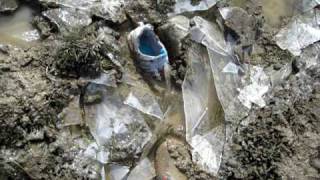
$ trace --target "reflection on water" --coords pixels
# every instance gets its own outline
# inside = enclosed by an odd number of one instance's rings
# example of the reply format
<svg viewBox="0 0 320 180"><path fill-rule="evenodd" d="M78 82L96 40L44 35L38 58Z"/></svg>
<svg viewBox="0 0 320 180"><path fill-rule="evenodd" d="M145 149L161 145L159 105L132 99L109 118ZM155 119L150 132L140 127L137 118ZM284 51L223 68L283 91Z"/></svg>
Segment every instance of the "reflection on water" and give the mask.
<svg viewBox="0 0 320 180"><path fill-rule="evenodd" d="M39 35L38 31L34 28L32 27L31 22L33 17L33 13L31 9L27 7L23 6L18 9L13 15L0 15L0 43L7 44L9 44L22 47L30 46L35 40L39 39Z"/></svg>

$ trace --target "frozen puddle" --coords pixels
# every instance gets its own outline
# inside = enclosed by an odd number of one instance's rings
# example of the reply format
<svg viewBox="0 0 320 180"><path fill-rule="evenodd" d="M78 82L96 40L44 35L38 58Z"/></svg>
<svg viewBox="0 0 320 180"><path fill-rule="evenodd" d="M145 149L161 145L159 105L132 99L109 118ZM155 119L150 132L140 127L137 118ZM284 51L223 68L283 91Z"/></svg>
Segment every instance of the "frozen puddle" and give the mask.
<svg viewBox="0 0 320 180"><path fill-rule="evenodd" d="M15 12L11 15L4 15L0 14L0 44L8 44L20 47L27 47L31 45L37 40L39 39L39 34L37 30L33 27L32 28L31 22L33 18L33 14L34 12L29 8L25 6L22 6Z"/></svg>

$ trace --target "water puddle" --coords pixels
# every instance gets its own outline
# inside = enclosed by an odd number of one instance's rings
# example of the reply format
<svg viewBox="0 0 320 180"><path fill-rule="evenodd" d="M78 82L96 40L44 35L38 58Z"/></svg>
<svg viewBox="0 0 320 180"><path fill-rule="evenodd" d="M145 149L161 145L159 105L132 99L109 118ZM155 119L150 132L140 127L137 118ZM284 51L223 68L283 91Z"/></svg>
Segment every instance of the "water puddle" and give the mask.
<svg viewBox="0 0 320 180"><path fill-rule="evenodd" d="M244 0L231 0L231 1L230 5L240 7L244 9L248 8L252 8L262 6L262 12L267 24L273 27L277 28L281 26L281 22L282 22L284 18L292 17L298 11L300 4L301 3L297 0L250 0L252 1Z"/></svg>
<svg viewBox="0 0 320 180"><path fill-rule="evenodd" d="M282 1L276 0L262 0L263 8L263 13L268 24L274 27L278 27L281 25L281 21L285 18L293 16L295 14L298 4L297 0L280 0Z"/></svg>
<svg viewBox="0 0 320 180"><path fill-rule="evenodd" d="M0 43L4 44L8 44L20 47L27 47L32 46L35 42L35 41L39 39L39 34L37 30L31 25L31 20L32 22L34 12L30 8L26 6L22 6L12 15L0 15Z"/></svg>

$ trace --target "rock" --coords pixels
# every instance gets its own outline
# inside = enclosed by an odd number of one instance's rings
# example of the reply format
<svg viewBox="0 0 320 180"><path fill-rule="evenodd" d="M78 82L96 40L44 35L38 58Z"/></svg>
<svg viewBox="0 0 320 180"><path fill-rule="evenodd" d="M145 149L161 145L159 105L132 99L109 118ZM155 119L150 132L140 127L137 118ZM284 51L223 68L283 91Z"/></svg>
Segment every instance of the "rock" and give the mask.
<svg viewBox="0 0 320 180"><path fill-rule="evenodd" d="M18 4L17 0L0 0L0 13L5 12L10 12L14 11L18 8Z"/></svg>

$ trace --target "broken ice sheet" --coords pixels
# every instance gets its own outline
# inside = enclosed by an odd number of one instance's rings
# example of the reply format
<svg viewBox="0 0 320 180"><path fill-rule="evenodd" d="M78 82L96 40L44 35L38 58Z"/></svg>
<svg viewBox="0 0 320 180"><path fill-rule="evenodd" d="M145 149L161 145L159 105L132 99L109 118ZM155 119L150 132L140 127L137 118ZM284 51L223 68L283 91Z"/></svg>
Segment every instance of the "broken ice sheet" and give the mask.
<svg viewBox="0 0 320 180"><path fill-rule="evenodd" d="M96 160L101 163L104 164L108 163L108 155L110 155L106 152L100 149L99 148L97 144L97 143L93 142L95 143L91 143L87 148L84 153L84 157L85 156L93 160Z"/></svg>
<svg viewBox="0 0 320 180"><path fill-rule="evenodd" d="M108 71L101 73L99 77L95 79L94 79L90 81L96 84L104 85L112 87L116 87L117 86L116 81L117 81L115 75L118 73L114 70L109 70L111 71Z"/></svg>
<svg viewBox="0 0 320 180"><path fill-rule="evenodd" d="M320 5L320 0L301 0L300 4L299 4L302 11L303 12L309 11L316 7L318 5Z"/></svg>
<svg viewBox="0 0 320 180"><path fill-rule="evenodd" d="M225 55L229 54L225 51L229 48L226 42L223 34L216 24L210 22L198 16L197 16L192 19L192 21L196 24L190 29L191 39L197 42L202 44L208 48L217 52L221 54Z"/></svg>
<svg viewBox="0 0 320 180"><path fill-rule="evenodd" d="M35 30L31 30L23 33L22 35L22 39L28 42L35 41L40 39L40 35L38 31L39 30L33 29Z"/></svg>
<svg viewBox="0 0 320 180"><path fill-rule="evenodd" d="M238 74L240 67L234 63L233 62L229 62L223 69L223 72L226 73Z"/></svg>
<svg viewBox="0 0 320 180"><path fill-rule="evenodd" d="M181 15L179 15L171 18L169 18L168 22L158 28L157 32L158 32L159 37L163 43L166 47L166 48L170 53L170 57L177 57L181 55L182 53L181 48L182 50L182 40L189 34L190 22L189 18L186 17Z"/></svg>
<svg viewBox="0 0 320 180"><path fill-rule="evenodd" d="M108 158L111 162L116 159L125 159L129 157L135 156L141 153L142 149L151 137L151 131L145 122L142 114L138 111L123 103L124 97L120 96L120 91L121 90L96 84L90 84L87 89L91 93L95 91L101 91L103 95L102 101L101 103L88 106L85 106L85 112L86 122L101 151L108 153Z"/></svg>
<svg viewBox="0 0 320 180"><path fill-rule="evenodd" d="M191 29L190 33L191 35L191 39L206 46L207 50L206 54L210 55L209 56L211 69L213 74L214 82L218 97L225 113L225 120L230 121L236 122L244 117L248 114L248 109L244 107L237 97L238 93L237 89L242 86L241 81L241 76L237 73L225 73L226 69L225 68L231 65L233 66L236 65L237 60L232 54L232 46L225 39L223 34L216 24L214 24L200 17L197 16L192 19L196 23Z"/></svg>
<svg viewBox="0 0 320 180"><path fill-rule="evenodd" d="M301 62L305 62L306 66L306 68L309 68L318 64L320 64L320 53L319 55L320 49L320 42L318 42L304 49L302 55L301 53L301 57L299 58Z"/></svg>
<svg viewBox="0 0 320 180"><path fill-rule="evenodd" d="M0 0L0 13L7 12L15 11L18 7L18 3L17 0Z"/></svg>
<svg viewBox="0 0 320 180"><path fill-rule="evenodd" d="M256 23L256 20L243 9L239 7L226 7L222 8L219 8L219 11L223 19L223 24L227 27L233 30L239 37L242 44L243 45L251 45L253 42L255 38L255 31L256 31L254 27Z"/></svg>
<svg viewBox="0 0 320 180"><path fill-rule="evenodd" d="M127 179L128 180L139 180L137 179L145 180L149 180L153 179L156 175L156 173L154 167L154 163L152 162L147 158L146 158L142 160L141 160L138 164L130 173Z"/></svg>
<svg viewBox="0 0 320 180"><path fill-rule="evenodd" d="M298 56L301 54L301 50L310 45L320 40L320 26L319 28L320 22L319 18L320 16L320 10L314 9L302 15L293 18L292 22L290 22L287 26L280 30L276 36L275 37L277 45L282 49L286 49L290 51L293 55Z"/></svg>
<svg viewBox="0 0 320 180"><path fill-rule="evenodd" d="M189 0L176 0L176 3L174 7L174 11L173 14L179 14L185 12L189 12L198 11L207 10L214 6L219 0L203 0L201 1L197 4L190 4L193 3Z"/></svg>
<svg viewBox="0 0 320 180"><path fill-rule="evenodd" d="M191 38L195 41L200 43L206 46L208 51L216 89L219 98L228 120L231 119L240 119L246 116L251 107L251 103L254 103L262 107L265 103L262 97L268 90L269 84L268 77L264 74L263 69L254 66L250 67L251 71L245 72L249 74L251 82L241 81L247 76L241 77L237 72L242 68L234 63L238 61L232 54L232 48L229 43L226 42L223 35L217 26L199 17L194 17L195 26L191 30ZM242 104L249 109L243 108ZM239 93L236 89L241 89ZM223 72L231 72L229 73L221 73Z"/></svg>
<svg viewBox="0 0 320 180"><path fill-rule="evenodd" d="M67 107L63 109L63 111L59 114L59 118L62 118L63 122L63 126L68 126L84 124L83 123L81 115L81 109L79 105L79 98L77 97L75 97L69 104Z"/></svg>
<svg viewBox="0 0 320 180"><path fill-rule="evenodd" d="M193 149L192 151L193 159L204 170L211 173L216 174L220 166L224 140L224 135L217 137L214 135L210 136L211 140L205 138L205 136L209 134L214 134L215 129L220 126L222 130L224 126L223 111L216 93L211 69L210 62L206 48L194 42L189 49L187 55L186 55L189 66L182 87L184 105L184 109L186 125L186 136L187 140L191 145ZM215 144L221 144L221 146L213 146L212 141Z"/></svg>
<svg viewBox="0 0 320 180"><path fill-rule="evenodd" d="M260 107L264 107L266 104L263 98L263 95L268 92L270 84L270 81L268 76L264 73L263 68L256 66L252 66L248 65L250 66L249 73L250 80L249 84L244 87L243 89L240 89L240 92L238 96L239 100L249 109L251 109L253 103L259 106ZM246 84L246 83L247 82L243 83ZM246 78L245 76L244 79Z"/></svg>
<svg viewBox="0 0 320 180"><path fill-rule="evenodd" d="M192 150L192 154L193 160L197 162L202 168L203 169L208 172L212 172L215 174L217 174L220 167L221 157L222 159L223 148L225 140L225 135L224 126L219 126L211 131L211 132L203 136L199 135L194 136L191 141Z"/></svg>
<svg viewBox="0 0 320 180"><path fill-rule="evenodd" d="M90 24L91 24L92 20L90 16L86 13L82 11L71 8L60 8L56 9L51 9L43 12L42 14L46 17L57 26L60 32L63 33L71 32L79 30L84 27Z"/></svg>
<svg viewBox="0 0 320 180"><path fill-rule="evenodd" d="M74 9L82 11L82 13L86 13L88 17L88 15L95 15L114 22L123 22L126 18L124 10L123 5L126 2L122 0L68 0L41 0L39 1L43 4L51 4Z"/></svg>
<svg viewBox="0 0 320 180"><path fill-rule="evenodd" d="M83 10L89 10L90 7L93 6L94 3L98 1L96 0L76 0L78 1L70 0L39 0L40 3L47 5L51 4L52 5L73 8Z"/></svg>
<svg viewBox="0 0 320 180"><path fill-rule="evenodd" d="M126 18L126 16L124 8L125 0L101 0L101 2L96 4L95 8L92 9L92 13L107 20L110 20L114 22L119 23L123 22Z"/></svg>
<svg viewBox="0 0 320 180"><path fill-rule="evenodd" d="M270 79L272 87L274 87L280 84L281 83L291 75L292 71L292 62L290 62L283 66L280 70L276 71L272 71L271 76L270 74Z"/></svg>
<svg viewBox="0 0 320 180"><path fill-rule="evenodd" d="M113 180L124 180L127 175L128 174L130 170L128 166L123 166L115 164L111 164L109 167L109 173L108 171L106 179Z"/></svg>
<svg viewBox="0 0 320 180"><path fill-rule="evenodd" d="M164 116L159 104L158 103L156 97L151 93L153 92L145 90L142 88L138 88L140 89L134 88L129 94L124 102L124 104L128 105L144 113L155 117L161 120L163 119L163 115Z"/></svg>

